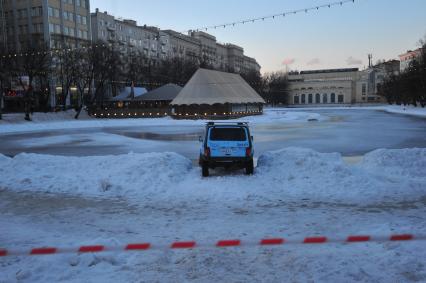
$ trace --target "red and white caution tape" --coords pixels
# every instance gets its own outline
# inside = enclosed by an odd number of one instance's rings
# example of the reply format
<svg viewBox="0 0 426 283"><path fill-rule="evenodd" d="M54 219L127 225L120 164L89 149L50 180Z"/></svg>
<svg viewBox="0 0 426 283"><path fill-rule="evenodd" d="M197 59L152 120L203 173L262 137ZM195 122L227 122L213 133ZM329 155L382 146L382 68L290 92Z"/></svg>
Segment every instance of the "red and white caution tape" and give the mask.
<svg viewBox="0 0 426 283"><path fill-rule="evenodd" d="M10 249L4 249L0 248L0 257L13 256L44 255L71 253L88 253L111 252L139 251L156 250L196 249L197 248L215 248L238 247L261 246L276 246L300 244L315 244L338 243L345 243L349 244L353 243L370 242L383 242L418 241L422 241L426 240L426 235L402 234L396 234L389 236L352 235L345 238L335 238L322 236L306 237L302 239L280 238L266 238L254 241L236 239L220 240L211 244L194 241L177 241L167 245L157 245L150 243L133 243L122 246L96 245L87 245L74 248L45 247L33 248L28 250Z"/></svg>

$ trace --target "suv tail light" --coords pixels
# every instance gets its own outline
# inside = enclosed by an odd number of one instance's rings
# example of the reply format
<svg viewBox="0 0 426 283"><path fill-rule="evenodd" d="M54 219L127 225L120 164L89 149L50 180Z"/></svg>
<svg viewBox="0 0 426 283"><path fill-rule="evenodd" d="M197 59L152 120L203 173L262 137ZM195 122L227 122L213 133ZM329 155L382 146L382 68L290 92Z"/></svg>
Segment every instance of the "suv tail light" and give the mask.
<svg viewBox="0 0 426 283"><path fill-rule="evenodd" d="M207 157L210 157L210 148L208 147L206 147L204 151L204 155Z"/></svg>
<svg viewBox="0 0 426 283"><path fill-rule="evenodd" d="M251 149L252 148L248 147L246 149L246 155L247 157L251 156Z"/></svg>

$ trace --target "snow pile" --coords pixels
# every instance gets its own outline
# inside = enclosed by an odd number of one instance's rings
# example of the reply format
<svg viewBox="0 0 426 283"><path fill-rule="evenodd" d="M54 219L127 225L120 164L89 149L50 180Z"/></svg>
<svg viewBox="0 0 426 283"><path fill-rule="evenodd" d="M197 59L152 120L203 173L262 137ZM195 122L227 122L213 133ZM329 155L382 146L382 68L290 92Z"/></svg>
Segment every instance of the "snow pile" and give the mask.
<svg viewBox="0 0 426 283"><path fill-rule="evenodd" d="M143 192L146 197L152 194L162 194L167 188L180 181L186 176L192 165L189 160L175 153L158 153L136 154L130 153L125 155L113 156L79 157L70 157L30 154L19 154L12 159L1 156L0 161L0 186L17 190L32 190L36 191L68 193L80 195L96 196L121 197L125 196L130 198L139 195Z"/></svg>
<svg viewBox="0 0 426 283"><path fill-rule="evenodd" d="M21 154L13 158L0 155L0 214L0 227L4 227L0 239L4 247L71 246L98 244L123 245L142 241L163 244L178 240L195 240L210 243L219 239L256 239L279 236L297 238L316 235L345 236L352 234L381 235L404 233L425 234L426 228L424 198L426 190L426 177L424 173L426 158L426 149L377 150L366 155L359 165L347 165L338 153L323 153L301 148L288 148L263 154L253 176L245 176L240 172L212 171L212 177L202 179L199 167L193 168L189 160L174 153L156 153L93 157L67 157L31 154ZM153 251L128 253L70 254L45 256L9 257L2 259L0 282L98 282L181 281L214 282L218 281L237 282L255 281L278 282L285 278L297 282L386 282L425 281L426 273L421 258L425 258L424 242L410 241L402 243L376 243L309 245L293 245L273 248L245 247L241 249L208 249ZM24 191L67 193L82 196L78 197L57 194L15 193Z"/></svg>
<svg viewBox="0 0 426 283"><path fill-rule="evenodd" d="M231 173L213 169L211 178L202 178L198 167L192 168L191 160L174 153L154 153L91 157L70 157L28 154L21 154L13 158L0 157L0 187L18 190L70 193L80 195L110 197L123 197L137 201L149 200L157 203L172 202L216 202L224 204L247 200L251 198L269 201L276 199L296 199L305 197L312 200L358 202L370 202L388 198L397 198L423 194L426 182L426 174L423 174L426 163L426 149L378 150L367 155L361 164L353 165L346 164L339 153L320 153L309 149L295 148L288 148L277 151L268 152L259 157L255 176L243 176L240 171Z"/></svg>
<svg viewBox="0 0 426 283"><path fill-rule="evenodd" d="M412 149L379 149L365 155L362 162L362 167L369 170L374 171L380 174L388 176L397 176L409 178L418 178L423 179L426 175L426 148L414 148Z"/></svg>

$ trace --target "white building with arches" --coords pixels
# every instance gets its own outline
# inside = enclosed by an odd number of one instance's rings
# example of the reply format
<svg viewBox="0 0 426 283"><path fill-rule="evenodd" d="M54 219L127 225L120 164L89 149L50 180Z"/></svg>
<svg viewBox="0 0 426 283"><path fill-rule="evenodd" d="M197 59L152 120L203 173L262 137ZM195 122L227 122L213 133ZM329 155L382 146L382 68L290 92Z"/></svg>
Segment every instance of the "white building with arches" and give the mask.
<svg viewBox="0 0 426 283"><path fill-rule="evenodd" d="M288 78L290 83L289 90L289 99L288 103L291 105L305 105L328 104L346 104L357 103L356 99L357 83L360 78L360 73L358 68L352 68L348 69L339 69L317 70L296 72L290 73Z"/></svg>

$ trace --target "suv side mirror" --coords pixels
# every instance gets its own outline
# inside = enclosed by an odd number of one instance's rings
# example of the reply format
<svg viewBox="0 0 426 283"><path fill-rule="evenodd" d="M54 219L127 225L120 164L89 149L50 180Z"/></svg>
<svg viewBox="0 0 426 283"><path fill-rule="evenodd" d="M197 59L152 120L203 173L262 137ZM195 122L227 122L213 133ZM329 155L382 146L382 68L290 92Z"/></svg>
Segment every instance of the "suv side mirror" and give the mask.
<svg viewBox="0 0 426 283"><path fill-rule="evenodd" d="M203 140L202 136L199 136L199 142L203 142Z"/></svg>

